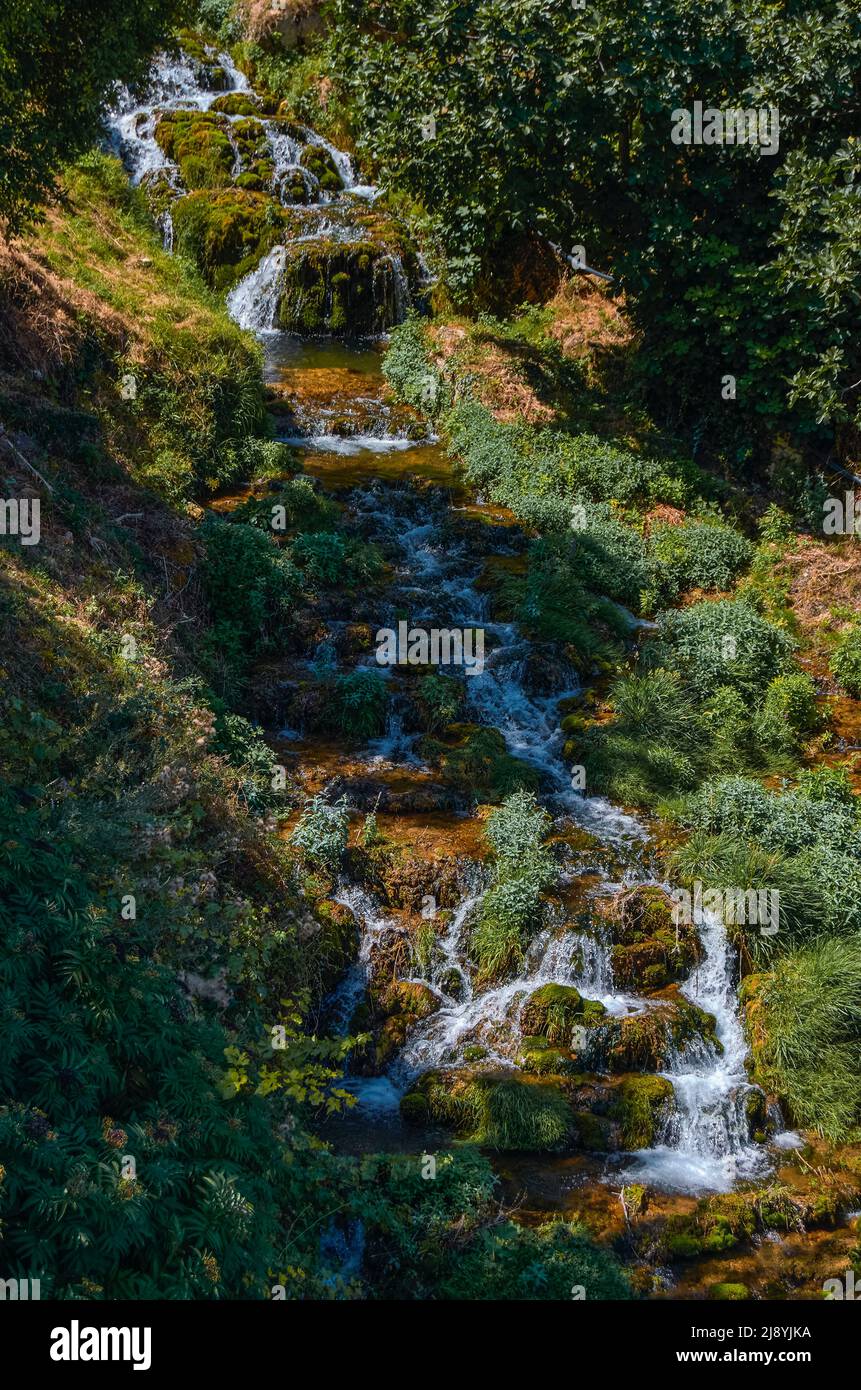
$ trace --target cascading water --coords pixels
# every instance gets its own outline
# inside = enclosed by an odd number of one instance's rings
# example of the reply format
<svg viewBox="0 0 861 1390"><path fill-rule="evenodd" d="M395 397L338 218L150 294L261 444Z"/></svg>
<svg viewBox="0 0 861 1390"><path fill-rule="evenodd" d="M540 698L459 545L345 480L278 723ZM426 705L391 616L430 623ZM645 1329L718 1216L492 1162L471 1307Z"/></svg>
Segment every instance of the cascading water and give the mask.
<svg viewBox="0 0 861 1390"><path fill-rule="evenodd" d="M286 282L289 256L305 243L329 243L342 258L333 263L332 276L343 280L344 259L355 246L355 262L364 261L376 234L358 225L357 213L374 203L381 190L358 182L351 158L312 128L258 111L253 117L268 149L269 189L275 205L291 215L283 241L268 252L231 293L230 310L239 325L256 332L274 332ZM205 63L184 53L159 55L143 90L119 88L107 121L108 142L125 163L133 183L143 185L151 196L165 247L174 250L174 223L170 205L192 190L183 186L180 168L163 150L155 136L161 114L182 111L205 113L225 93L243 93L253 106L258 101L246 78L227 55L210 48ZM354 299L363 307L366 299L373 304L373 322L362 327L363 332L382 332L405 317L413 296L400 254L383 244L371 254L370 286L359 285ZM217 124L233 152L228 185L235 186L246 170L236 123L251 124L246 109L244 115L218 109ZM319 151L330 163L341 186L329 187L305 164L309 152ZM333 289L326 274L326 313L333 313Z"/></svg>
<svg viewBox="0 0 861 1390"><path fill-rule="evenodd" d="M615 871L593 865L591 894L598 897L653 880L648 833L638 821L600 798L587 797L571 786L557 714L560 698L578 691L577 677L560 665L536 682L536 648L511 624L491 621L477 581L483 564L465 540L444 530L454 510L446 493L372 481L355 487L344 500L358 536L383 546L395 572L380 626L406 611L414 623L484 628L489 648L482 674L463 676L471 718L501 731L509 752L533 768L558 830L577 824L599 842ZM547 982L570 985L603 1005L610 1021L650 1010L655 1002L620 990L613 980L608 944L597 928L583 931L549 919L530 944L519 977L478 990L469 959L469 934L487 885L475 865L445 926L435 937L429 968L403 979L420 981L439 999L439 1009L414 1024L386 1076L349 1079L367 1113L392 1120L400 1097L417 1075L431 1066L459 1066L479 1052L483 1066L515 1068L522 1042L520 1018L525 999ZM702 1038L672 1059L664 1075L671 1081L676 1101L658 1145L623 1159L628 1170L659 1186L695 1191L730 1189L736 1179L759 1172L765 1160L748 1137L744 1040L736 1009L732 954L721 922L711 918L702 924L703 960L681 989L687 999L715 1017L720 1049ZM145 101L121 92L111 122L112 137L137 182L160 178L173 196L182 194L179 169L166 158L153 137L159 110L208 110L217 92L202 85L201 66L185 58L164 58L157 64ZM356 236L349 209L372 203L378 190L358 185L350 159L313 132L261 117L272 158L272 191L279 204L289 198L288 181L301 167L301 138L327 151L344 186L341 195L324 194L311 171L301 173L307 204L295 208L295 242L321 240L346 245ZM384 427L387 408L377 394L361 406L374 428L349 434L331 427L331 411L298 412L292 442L328 457L347 453L366 459L401 450L408 466L413 440ZM328 1004L333 1027L344 1032L365 990L376 947L399 926L366 889L344 882L336 898L352 912L362 931L359 957ZM272 247L228 295L229 312L238 323L277 343L281 288L291 242ZM404 732L396 703L387 736L366 750L365 766L422 770L414 735ZM399 256L384 248L374 267L374 284L391 322L405 314L410 289ZM213 53L221 90L249 91L247 82L224 55ZM165 243L172 246L173 224L169 209L160 215ZM319 651L331 665L335 648L324 636ZM242 164L238 144L231 139L235 172ZM501 537L494 553L506 550Z"/></svg>
<svg viewBox="0 0 861 1390"><path fill-rule="evenodd" d="M503 733L510 752L531 764L541 774L545 803L557 814L557 828L573 819L611 848L628 850L630 861L624 886L606 880L595 890L598 895L656 881L642 860L648 852L648 837L641 823L604 800L573 791L562 757L556 707L565 689L540 697L523 688L529 672L530 645L511 624L491 624L484 618L485 600L473 585L477 567L463 547L438 545L439 521L427 503L418 516L405 513L401 494L372 485L350 497L351 510L364 521L363 534L401 550L403 561L391 598L395 606L408 606L413 622L427 622L444 612L446 622L484 626L497 644L482 675L465 679L469 700L477 716ZM525 998L545 983L573 985L586 997L602 1002L611 1020L655 1007L654 1001L621 992L613 982L607 945L598 935L549 927L533 940L520 976L479 993L472 984L467 948L469 924L482 898L474 891L465 895L437 944L437 960L425 981L442 1001L438 1011L414 1024L381 1089L379 1078L355 1084L363 1100L367 1083L378 1113L394 1111L396 1100L426 1068L465 1065L464 1048L483 1048L482 1066L514 1066L522 1039L518 1018ZM737 1010L733 956L723 924L713 916L701 924L704 958L682 987L682 995L715 1018L719 1048L702 1038L686 1046L664 1074L671 1081L676 1101L658 1145L628 1160L630 1175L659 1187L696 1192L729 1190L736 1181L763 1172L766 1152L749 1139L746 1101L751 1092L744 1066L746 1048ZM366 893L357 913L366 942L391 923ZM358 995L369 958L365 951L349 985Z"/></svg>

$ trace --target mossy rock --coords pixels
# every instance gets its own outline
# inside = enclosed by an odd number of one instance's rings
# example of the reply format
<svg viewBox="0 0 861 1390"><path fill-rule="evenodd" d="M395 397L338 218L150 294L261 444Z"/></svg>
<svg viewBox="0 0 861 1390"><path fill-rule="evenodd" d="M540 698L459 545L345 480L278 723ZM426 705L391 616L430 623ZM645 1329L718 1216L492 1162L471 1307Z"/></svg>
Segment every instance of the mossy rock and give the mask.
<svg viewBox="0 0 861 1390"><path fill-rule="evenodd" d="M173 221L177 249L195 261L204 277L213 288L222 289L229 287L258 262L260 258L283 234L284 223L280 211L268 196L244 189L230 189L195 192L179 200L173 207Z"/></svg>
<svg viewBox="0 0 861 1390"><path fill-rule="evenodd" d="M576 1071L576 1063L570 1052L551 1046L546 1037L533 1036L524 1038L521 1052L518 1058L518 1066L524 1071L537 1075L563 1075Z"/></svg>
<svg viewBox="0 0 861 1390"><path fill-rule="evenodd" d="M742 1283L735 1283L725 1282L712 1285L710 1289L710 1299L718 1301L742 1301L751 1298L747 1286Z"/></svg>
<svg viewBox="0 0 861 1390"><path fill-rule="evenodd" d="M609 933L611 941L611 959L615 981L619 988L630 992L652 994L687 977L704 954L695 926L675 922L673 905L665 891L657 885L641 885L616 898L609 908Z"/></svg>
<svg viewBox="0 0 861 1390"><path fill-rule="evenodd" d="M664 1077L649 1075L637 1076L626 1076L617 1090L613 1117L619 1122L623 1147L628 1150L636 1150L652 1146L674 1102L673 1085Z"/></svg>
<svg viewBox="0 0 861 1390"><path fill-rule="evenodd" d="M430 1116L428 1100L423 1092L415 1090L404 1095L400 1102L400 1112L403 1119L407 1124L425 1125L430 1122Z"/></svg>
<svg viewBox="0 0 861 1390"><path fill-rule="evenodd" d="M263 113L260 100L254 93L231 91L215 98L209 108L210 112L221 113L231 116L239 116L256 117Z"/></svg>
<svg viewBox="0 0 861 1390"><path fill-rule="evenodd" d="M576 1146L588 1152L603 1153L612 1152L618 1149L617 1127L609 1117L587 1111L582 1111L574 1113L573 1120Z"/></svg>
<svg viewBox="0 0 861 1390"><path fill-rule="evenodd" d="M318 929L310 934L306 950L307 961L320 979L319 994L328 993L335 985L345 970L357 957L360 939L359 926L352 912L342 904L324 899L315 903L314 914L318 923Z"/></svg>
<svg viewBox="0 0 861 1390"><path fill-rule="evenodd" d="M616 1073L640 1071L653 1072L666 1070L673 1055L698 1036L709 1043L720 1053L723 1046L715 1036L715 1018L680 996L640 1013L609 1021L596 1032L592 1045L600 1050L606 1070Z"/></svg>
<svg viewBox="0 0 861 1390"><path fill-rule="evenodd" d="M379 1011L389 1016L404 1014L415 1020L426 1018L440 1009L440 999L430 987L420 982L393 980L379 998L377 1005Z"/></svg>
<svg viewBox="0 0 861 1390"><path fill-rule="evenodd" d="M153 135L166 156L178 166L183 184L190 190L224 187L231 184L235 155L227 130L227 123L221 118L206 112L173 111L163 113L159 118Z"/></svg>
<svg viewBox="0 0 861 1390"><path fill-rule="evenodd" d="M690 1215L670 1217L664 1226L661 1239L667 1258L674 1260L698 1258L704 1255L723 1254L750 1239L758 1228L757 1216L749 1194L731 1193L702 1199Z"/></svg>
<svg viewBox="0 0 861 1390"><path fill-rule="evenodd" d="M516 790L538 791L540 781L539 775L531 765L509 754L503 735L494 728L455 724L447 727L445 741L431 736L420 741L419 751L428 761L439 764L445 781L485 804L498 804Z"/></svg>
<svg viewBox="0 0 861 1390"><path fill-rule="evenodd" d="M400 293L393 252L374 240L349 242L321 238L288 245L282 277L277 322L284 331L303 336L335 334L374 335L384 331L398 321L400 309Z"/></svg>
<svg viewBox="0 0 861 1390"><path fill-rule="evenodd" d="M521 1015L521 1027L526 1033L543 1037L550 1042L570 1046L574 1026L589 1026L603 1017L606 1011L601 1003L583 999L578 990L572 986L550 983L534 991L524 1004Z"/></svg>
<svg viewBox="0 0 861 1390"><path fill-rule="evenodd" d="M462 1069L427 1072L409 1095L419 1094L426 1099L428 1120L453 1129L463 1138L482 1146L501 1151L553 1151L564 1147L571 1134L572 1118L566 1098L557 1085L508 1073L473 1072ZM404 1118L411 1118L421 1110L417 1100L411 1100L401 1107Z"/></svg>
<svg viewBox="0 0 861 1390"><path fill-rule="evenodd" d="M285 172L280 184L279 191L282 202L289 205L304 205L311 201L307 182L300 169L292 169Z"/></svg>
<svg viewBox="0 0 861 1390"><path fill-rule="evenodd" d="M343 189L343 183L332 155L322 146L315 144L307 144L302 150L298 162L311 173L317 180L321 188L326 191L336 193Z"/></svg>

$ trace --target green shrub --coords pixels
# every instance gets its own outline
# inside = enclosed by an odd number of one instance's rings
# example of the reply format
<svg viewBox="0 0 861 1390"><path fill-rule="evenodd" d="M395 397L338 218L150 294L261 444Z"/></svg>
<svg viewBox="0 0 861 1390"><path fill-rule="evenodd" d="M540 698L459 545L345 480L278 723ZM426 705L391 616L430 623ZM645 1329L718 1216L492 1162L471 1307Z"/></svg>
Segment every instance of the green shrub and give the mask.
<svg viewBox="0 0 861 1390"><path fill-rule="evenodd" d="M552 825L549 815L538 804L533 793L522 790L509 795L501 806L489 816L484 828L485 836L494 850L496 878L500 881L523 879L540 889L548 886L556 880L557 872L553 858L544 843Z"/></svg>
<svg viewBox="0 0 861 1390"><path fill-rule="evenodd" d="M216 621L228 622L247 642L250 653L260 650L273 640L278 625L289 623L300 587L300 577L289 556L280 550L272 535L245 523L227 521L210 512L201 524L200 533L205 547L201 573L205 593Z"/></svg>
<svg viewBox="0 0 861 1390"><path fill-rule="evenodd" d="M799 672L776 677L768 686L758 725L759 737L764 744L789 752L795 751L803 741L821 727L822 717L816 702L816 685L807 673Z"/></svg>
<svg viewBox="0 0 861 1390"><path fill-rule="evenodd" d="M275 763L275 757L258 726L241 716L224 711L218 714L215 721L212 751L223 754L232 765L243 773L242 794L251 811L260 812L273 803L272 780Z"/></svg>
<svg viewBox="0 0 861 1390"><path fill-rule="evenodd" d="M751 561L754 547L737 531L715 520L695 520L679 525L658 527L650 537L649 554L651 575L648 592L643 601L644 608L648 611L674 603L691 588L727 590Z"/></svg>
<svg viewBox="0 0 861 1390"><path fill-rule="evenodd" d="M441 1283L440 1296L448 1299L569 1301L581 1288L587 1300L622 1300L631 1298L630 1286L624 1272L613 1255L593 1244L584 1229L561 1222L548 1222L534 1229L507 1223L480 1232L466 1248L458 1251Z"/></svg>
<svg viewBox="0 0 861 1390"><path fill-rule="evenodd" d="M785 669L795 644L788 635L765 620L745 600L701 601L683 610L669 610L659 614L656 638L646 646L644 655L650 664L669 666L680 670L683 679L701 699L706 698L719 686L729 686L737 689L757 706L763 701L768 684Z"/></svg>
<svg viewBox="0 0 861 1390"><path fill-rule="evenodd" d="M842 630L837 639L831 658L831 668L835 677L845 692L854 698L861 698L861 621L857 620Z"/></svg>
<svg viewBox="0 0 861 1390"><path fill-rule="evenodd" d="M380 672L369 670L359 670L337 676L333 684L331 718L338 730L348 738L361 741L381 735L385 729L389 695L386 679Z"/></svg>
<svg viewBox="0 0 861 1390"><path fill-rule="evenodd" d="M347 844L349 829L349 814L344 799L333 805L327 804L319 795L308 801L290 837L290 841L310 860L320 864L332 871L337 871Z"/></svg>
<svg viewBox="0 0 861 1390"><path fill-rule="evenodd" d="M466 697L464 683L454 678L437 673L424 676L418 686L418 697L425 728L431 731L439 731L456 721L462 712Z"/></svg>

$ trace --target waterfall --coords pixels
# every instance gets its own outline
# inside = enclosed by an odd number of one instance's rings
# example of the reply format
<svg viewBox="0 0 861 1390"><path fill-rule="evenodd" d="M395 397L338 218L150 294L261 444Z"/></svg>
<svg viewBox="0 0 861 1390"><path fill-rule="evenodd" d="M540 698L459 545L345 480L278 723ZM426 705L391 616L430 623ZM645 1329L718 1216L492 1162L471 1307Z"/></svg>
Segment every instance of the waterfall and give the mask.
<svg viewBox="0 0 861 1390"><path fill-rule="evenodd" d="M704 913L700 934L705 956L682 987L682 994L716 1019L716 1035L722 1050L703 1038L690 1042L673 1060L671 1069L664 1073L673 1085L677 1107L668 1121L663 1144L642 1154L637 1170L638 1179L669 1187L696 1185L702 1191L727 1191L739 1180L760 1176L766 1166L764 1150L750 1141L746 1102L752 1090L744 1067L747 1049L739 1016L733 968L733 954L723 922L714 913Z"/></svg>
<svg viewBox="0 0 861 1390"><path fill-rule="evenodd" d="M266 254L255 269L248 274L227 296L227 305L230 315L241 327L260 333L277 331L277 316L287 252L283 245L277 245Z"/></svg>
<svg viewBox="0 0 861 1390"><path fill-rule="evenodd" d="M393 608L408 611L413 622L432 622L436 614L463 626L483 625L495 642L482 675L465 681L472 717L501 731L511 754L529 763L540 774L544 801L561 826L570 821L584 825L608 850L629 857L624 886L606 877L591 890L599 897L615 896L620 887L657 883L646 861L650 845L643 825L602 798L587 798L572 789L562 755L563 736L558 726L558 701L579 688L575 677L561 664L554 673L558 687L545 694L534 693L533 647L512 624L486 620L486 598L474 586L483 564L465 545L439 540L446 502L373 483L356 489L349 500L362 534L401 556L391 597ZM425 1069L471 1065L479 1048L482 1067L516 1067L522 1044L520 1013L528 995L546 983L569 985L603 1005L611 1021L665 1006L666 1001L627 993L614 982L608 941L599 928L579 929L550 921L532 940L517 976L482 990L476 988L468 952L470 931L481 906L483 887L466 891L445 928L436 936L431 968L422 982L440 998L440 1009L411 1026L404 1046L386 1073L385 1086L369 1088L376 1115L396 1117L395 1101ZM664 1074L674 1087L675 1105L655 1146L623 1159L629 1177L673 1190L696 1192L729 1190L736 1181L764 1171L767 1154L749 1138L746 1101L752 1090L745 1073L746 1043L738 1014L733 953L721 921L710 916L700 925L704 957L680 988L685 998L714 1017L719 1048L702 1037L669 1061ZM360 962L344 987L356 999L371 959L368 945L391 920L365 891L355 902L364 940ZM369 766L380 759L378 744L363 754ZM406 766L397 747L388 747L393 765Z"/></svg>
<svg viewBox="0 0 861 1390"><path fill-rule="evenodd" d="M342 302L334 313L333 275L346 267L350 277L345 298L356 321L355 332L382 333L405 317L410 303L410 287L401 257L382 244L373 255L369 286L364 281L368 265L356 265L346 249L355 244L364 253L369 235L356 219L357 200L374 201L380 190L358 183L351 157L311 128L260 115L257 119L273 163L268 186L278 205L291 210L291 222L285 229L282 245L267 253L256 268L228 295L228 308L241 326L261 334L276 331L282 278L290 247L313 241L329 241L345 248L344 256L316 272L325 282L325 307L317 310L321 319L337 321L339 329L350 328ZM183 53L157 57L144 88L138 91L118 87L106 123L111 147L124 160L132 181L173 201L186 195L178 165L166 157L155 136L161 114L178 111L207 112L223 91L253 93L247 79L226 54L209 47L205 64ZM235 187L245 170L234 124L247 118L237 114L220 113L217 125L229 142L233 154L229 185ZM326 153L340 181L340 189L323 188L318 176L302 164L302 155L310 145ZM154 202L165 247L173 250L173 221L160 195ZM208 67L222 70L217 91L206 85Z"/></svg>

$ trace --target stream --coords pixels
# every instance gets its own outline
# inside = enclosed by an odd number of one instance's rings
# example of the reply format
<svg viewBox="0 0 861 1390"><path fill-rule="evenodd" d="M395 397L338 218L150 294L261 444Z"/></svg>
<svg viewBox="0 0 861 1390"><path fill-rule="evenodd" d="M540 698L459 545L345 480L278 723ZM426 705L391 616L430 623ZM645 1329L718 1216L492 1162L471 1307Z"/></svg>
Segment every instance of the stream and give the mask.
<svg viewBox="0 0 861 1390"><path fill-rule="evenodd" d="M489 597L479 584L488 560L512 561L522 554L529 539L499 511L463 494L441 443L389 401L380 369L381 342L299 338L277 330L285 266L294 244L272 246L226 297L235 322L257 334L265 345L267 382L280 393L279 435L301 451L305 471L340 503L349 533L381 547L393 574L384 599L359 599L351 621L396 628L401 616L425 628L484 629L488 655L481 673L449 672L465 682L468 719L501 732L509 752L533 768L559 844L562 888L587 907L641 885L659 883L649 827L609 802L574 789L562 753L560 702L580 693L580 680L558 653L553 663L511 623L493 621ZM599 913L582 929L557 907L534 936L519 977L478 989L468 955L469 932L489 880L478 855L479 827L459 805L423 811L405 795L382 819L388 835L410 842L419 831L440 834L457 865L458 900L444 917L427 973L419 975L407 964L400 977L429 987L439 1003L435 1011L413 1023L402 1046L378 1074L347 1077L358 1104L346 1118L328 1125L327 1138L349 1145L362 1127L364 1146L382 1149L424 1144L426 1135L411 1137L398 1112L401 1098L427 1069L468 1067L515 1070L522 1043L521 1014L527 997L545 983L571 985L604 1007L609 1020L644 1014L660 1002L615 983L609 941ZM681 994L715 1019L714 1041L698 1035L668 1057L663 1072L675 1095L650 1148L592 1156L588 1180L614 1186L633 1181L684 1195L725 1191L768 1172L774 1155L749 1135L744 1039L737 1002L737 962L720 919L709 916L700 929L702 957L681 985ZM217 92L202 87L199 66L180 56L160 61L147 94L120 93L110 135L136 183L163 177L179 193L179 170L165 157L154 136L157 110L208 110ZM386 671L393 692L386 733L358 752L333 753L321 788L331 799L342 794L359 817L370 807L351 793L355 786L424 787L430 778L394 670ZM403 923L366 886L343 878L335 899L353 914L362 932L359 956L328 1002L329 1027L346 1030L366 991L378 944L404 931ZM340 194L323 190L308 174L304 229L294 238L351 244L351 208L374 205L378 190L361 183L349 157L306 128L303 138L330 153L343 184ZM347 618L339 610L307 656L308 670L321 661L341 671L377 667L373 645L357 656L341 642ZM380 257L380 305L392 324L404 317L414 292L397 256ZM263 120L272 155L272 196L278 197L288 175L302 170L297 142L273 120ZM294 771L320 759L299 726L270 731L293 746ZM248 81L223 54L217 58L229 91L247 92ZM166 247L174 246L170 210L159 217ZM542 1154L544 1172L565 1161Z"/></svg>

